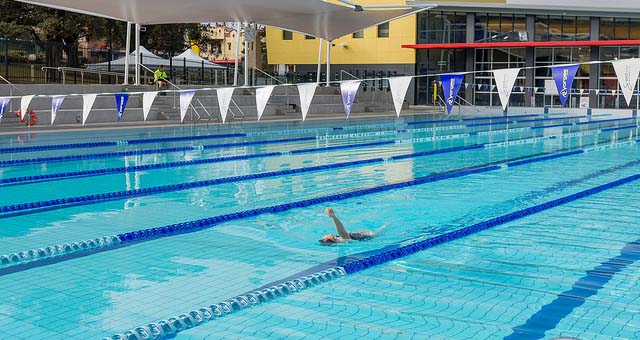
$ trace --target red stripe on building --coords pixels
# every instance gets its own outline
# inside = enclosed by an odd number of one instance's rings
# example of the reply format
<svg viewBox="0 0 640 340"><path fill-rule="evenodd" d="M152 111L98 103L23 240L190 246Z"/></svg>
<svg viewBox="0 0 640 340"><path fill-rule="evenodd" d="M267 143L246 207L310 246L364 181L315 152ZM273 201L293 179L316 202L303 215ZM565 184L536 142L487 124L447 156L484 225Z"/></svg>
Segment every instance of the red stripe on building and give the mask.
<svg viewBox="0 0 640 340"><path fill-rule="evenodd" d="M480 48L508 48L531 47L579 47L602 46L619 46L640 45L640 40L598 40L594 41L559 41L537 42L493 42L471 43L460 43L438 44L414 44L402 45L403 48L420 49L457 49Z"/></svg>

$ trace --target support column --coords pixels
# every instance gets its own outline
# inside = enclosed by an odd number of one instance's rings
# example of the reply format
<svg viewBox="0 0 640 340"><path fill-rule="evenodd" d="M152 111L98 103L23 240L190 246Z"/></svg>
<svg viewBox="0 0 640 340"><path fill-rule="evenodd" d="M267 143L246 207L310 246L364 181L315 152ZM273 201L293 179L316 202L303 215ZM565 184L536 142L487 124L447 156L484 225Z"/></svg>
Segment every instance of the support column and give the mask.
<svg viewBox="0 0 640 340"><path fill-rule="evenodd" d="M249 28L249 24L245 23L244 34L244 82L244 86L249 86L249 55L250 57L249 48L249 44L247 35L247 31L251 28Z"/></svg>
<svg viewBox="0 0 640 340"><path fill-rule="evenodd" d="M531 88L535 87L535 69L526 69L525 72L525 87L532 89L529 91L525 91L525 107L533 107L535 103L534 96L535 98L535 91ZM529 41L535 40L535 15L527 15L526 20L526 27L527 37ZM535 47L527 47L525 50L525 67L535 67Z"/></svg>
<svg viewBox="0 0 640 340"><path fill-rule="evenodd" d="M240 38L240 22L236 23L236 38L235 55L234 74L234 78L233 87L238 86L239 66L239 60Z"/></svg>
<svg viewBox="0 0 640 340"><path fill-rule="evenodd" d="M129 55L131 51L131 22L127 22L126 44L126 55L125 53L126 59L125 58L124 80L123 85L129 85L129 70L130 64L129 59Z"/></svg>
<svg viewBox="0 0 640 340"><path fill-rule="evenodd" d="M589 87L592 89L599 89L600 69L600 65L596 64L592 64L590 67L590 76ZM600 19L592 16L591 21L591 27L590 40L599 40ZM593 94L590 90L589 97L589 104L590 108L598 108L598 96L594 91ZM591 46L591 61L595 61L599 60L600 56L600 46Z"/></svg>
<svg viewBox="0 0 640 340"><path fill-rule="evenodd" d="M140 85L140 24L135 23L135 43L136 47L135 54L135 85L138 86Z"/></svg>
<svg viewBox="0 0 640 340"><path fill-rule="evenodd" d="M475 13L467 13L466 38L466 42L471 43L475 42ZM465 49L465 64L466 70L474 70L475 65L475 49ZM471 85L473 86L466 87L464 93L464 99L469 102L475 105L474 98L475 86ZM464 81L468 84L474 84L474 74L467 74Z"/></svg>
<svg viewBox="0 0 640 340"><path fill-rule="evenodd" d="M327 56L326 75L326 86L328 87L330 86L331 78L330 74L331 74L330 70L331 60L331 45L332 45L331 41L327 41Z"/></svg>
<svg viewBox="0 0 640 340"><path fill-rule="evenodd" d="M321 79L321 72L322 68L321 66L322 62L322 58L323 44L324 40L321 38L319 38L319 50L318 54L317 73L317 78L316 76L317 81L315 82L320 83Z"/></svg>

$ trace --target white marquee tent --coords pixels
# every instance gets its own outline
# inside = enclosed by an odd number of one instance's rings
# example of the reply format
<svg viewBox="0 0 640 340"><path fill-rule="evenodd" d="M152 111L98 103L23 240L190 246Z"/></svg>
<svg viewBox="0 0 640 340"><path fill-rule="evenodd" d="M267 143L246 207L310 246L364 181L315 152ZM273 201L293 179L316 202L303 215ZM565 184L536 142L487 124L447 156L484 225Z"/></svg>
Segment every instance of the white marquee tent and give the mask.
<svg viewBox="0 0 640 340"><path fill-rule="evenodd" d="M191 67L198 68L203 67L207 69L226 69L226 67L214 63L197 55L193 50L189 48L189 49L171 59L174 66L183 66L185 63L187 67Z"/></svg>

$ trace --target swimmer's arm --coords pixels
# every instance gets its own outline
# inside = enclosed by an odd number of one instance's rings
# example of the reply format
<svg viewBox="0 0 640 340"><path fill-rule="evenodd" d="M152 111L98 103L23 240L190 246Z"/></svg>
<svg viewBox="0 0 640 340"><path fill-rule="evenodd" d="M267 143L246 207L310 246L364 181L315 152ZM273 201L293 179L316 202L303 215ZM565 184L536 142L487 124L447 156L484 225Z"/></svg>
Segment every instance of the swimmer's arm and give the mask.
<svg viewBox="0 0 640 340"><path fill-rule="evenodd" d="M351 238L348 232L345 228L342 222L334 215L331 217L334 222L337 231L344 243L345 242L351 239Z"/></svg>

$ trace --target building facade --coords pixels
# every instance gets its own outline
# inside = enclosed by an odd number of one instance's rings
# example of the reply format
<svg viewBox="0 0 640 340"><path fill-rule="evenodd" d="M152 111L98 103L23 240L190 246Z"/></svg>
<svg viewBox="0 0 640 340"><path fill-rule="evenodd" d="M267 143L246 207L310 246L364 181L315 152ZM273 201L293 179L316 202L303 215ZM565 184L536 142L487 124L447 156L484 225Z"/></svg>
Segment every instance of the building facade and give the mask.
<svg viewBox="0 0 640 340"><path fill-rule="evenodd" d="M503 68L532 67L521 72L516 84L520 90L513 94L510 102L511 106L548 106L559 105L558 97L544 94L545 84L552 79L550 69L533 67L580 62L603 61L640 56L640 5L617 3L611 5L588 0L573 4L568 3L556 4L549 0L480 0L463 2L440 1L438 8L392 22L388 26L388 38L380 38L380 26L365 30L362 38L352 36L338 39L332 52L332 63L336 54L332 77L338 78L335 73L351 69L355 75L362 75L364 70L383 70L382 74L413 74L428 75L446 72L477 71L464 79L467 86L461 89L461 96L470 103L481 106L500 106L497 92L492 85L492 74L484 71ZM569 104L574 107L580 105L580 97L588 96L590 107L608 108L627 107L619 91L615 73L610 64L581 65L573 87L586 90L582 95L573 95ZM284 55L294 47L287 48L282 31L269 30L267 36L268 64L293 64L297 70L303 70L315 74L318 46L305 45L304 51L293 52L291 56ZM413 104L432 104L434 77L416 78ZM293 41L306 38L294 34ZM638 100L636 95L632 105L635 109Z"/></svg>

